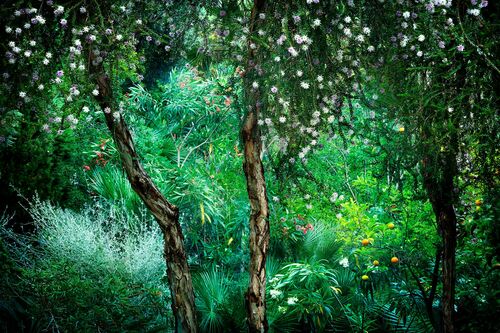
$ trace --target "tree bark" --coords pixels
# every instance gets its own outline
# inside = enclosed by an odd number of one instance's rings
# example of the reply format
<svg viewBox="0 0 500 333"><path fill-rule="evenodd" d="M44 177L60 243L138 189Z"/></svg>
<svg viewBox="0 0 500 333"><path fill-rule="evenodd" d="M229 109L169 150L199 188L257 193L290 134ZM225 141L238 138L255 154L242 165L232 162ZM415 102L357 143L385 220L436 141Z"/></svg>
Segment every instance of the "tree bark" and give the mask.
<svg viewBox="0 0 500 333"><path fill-rule="evenodd" d="M453 153L445 153L442 159L437 159L427 156L424 159L424 183L435 214L439 232L442 239L443 245L442 279L443 291L441 300L443 315L443 331L446 333L454 333L454 312L455 288L456 276L455 263L457 239L457 231L456 233L457 221L456 214L453 206L454 198L454 179L456 167L456 162ZM434 163L429 163L431 159L440 164L439 166ZM437 170L443 173L439 176L436 176Z"/></svg>
<svg viewBox="0 0 500 333"><path fill-rule="evenodd" d="M269 211L263 165L260 156L262 150L262 146L257 121L257 116L259 111L257 106L255 109L249 112L246 117L242 131L242 136L244 144L244 155L245 159L243 167L247 183L247 190L251 208L250 219L250 281L248 289L246 293L246 307L249 332L267 332L268 326L265 301L266 289L266 258L269 245Z"/></svg>
<svg viewBox="0 0 500 333"><path fill-rule="evenodd" d="M93 67L92 75L99 88L99 94L96 98L100 106L104 111L107 126L112 135L128 179L133 189L141 198L155 218L162 231L164 242L164 253L171 296L171 305L175 320L175 326L176 332L197 332L197 322L192 281L183 244L183 235L179 220L179 213L178 208L166 199L143 168L136 150L129 128L120 114L115 117L113 113L113 96L111 83L102 66L90 66Z"/></svg>
<svg viewBox="0 0 500 333"><path fill-rule="evenodd" d="M252 88L251 78L255 75L248 75L249 71L257 72L253 68L249 68L244 78L246 100L249 105L249 109L244 119L241 135L244 146L244 162L243 167L246 178L248 195L251 209L250 216L250 282L245 297L249 332L268 332L268 326L265 298L266 294L266 258L269 245L270 234L268 201L266 187L263 164L261 159L262 145L260 130L257 122L262 106L259 89ZM265 0L255 0L251 15L250 28L250 36L254 33L256 24L256 17L264 8ZM256 57L255 51L249 47L248 66L255 65Z"/></svg>

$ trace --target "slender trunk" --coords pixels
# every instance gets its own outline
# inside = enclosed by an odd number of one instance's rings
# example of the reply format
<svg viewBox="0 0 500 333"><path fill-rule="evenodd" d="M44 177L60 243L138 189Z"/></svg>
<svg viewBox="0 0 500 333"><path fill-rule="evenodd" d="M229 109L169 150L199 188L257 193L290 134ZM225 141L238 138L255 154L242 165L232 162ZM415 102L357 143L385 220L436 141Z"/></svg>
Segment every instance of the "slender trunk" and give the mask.
<svg viewBox="0 0 500 333"><path fill-rule="evenodd" d="M269 245L270 230L269 223L269 212L264 170L261 158L262 144L259 127L257 122L262 106L260 93L259 89L253 89L251 78L255 76L255 68L249 68L247 72L252 70L253 74L246 73L244 80L246 99L249 109L245 117L242 127L241 134L244 147L244 162L243 167L246 178L248 195L250 203L250 282L245 297L249 332L268 332L265 298L266 294L266 258ZM251 15L250 28L250 36L256 31L256 16L263 11L265 0L255 0ZM249 47L248 65L256 63L256 57L255 50Z"/></svg>
<svg viewBox="0 0 500 333"><path fill-rule="evenodd" d="M268 328L266 313L265 297L266 291L266 257L269 244L269 223L268 219L269 213L263 165L260 156L262 145L260 138L257 121L258 107L248 113L245 120L242 131L242 136L244 144L244 168L247 184L247 190L251 208L250 219L250 281L246 296L247 319L250 332L267 332Z"/></svg>
<svg viewBox="0 0 500 333"><path fill-rule="evenodd" d="M162 231L164 240L164 252L167 268L167 273L171 295L171 305L175 320L176 332L197 332L197 324L192 281L183 244L183 235L179 220L178 208L166 199L143 168L133 142L131 134L126 123L121 115L114 117L112 102L112 87L109 79L101 66L92 66L94 78L99 88L99 94L97 98L99 104L104 111L105 119L121 157L122 164L133 189L140 197L154 216Z"/></svg>
<svg viewBox="0 0 500 333"><path fill-rule="evenodd" d="M442 300L441 298L443 317L443 332L450 333L454 332L454 310L455 288L456 277L455 264L457 237L456 226L457 228L457 219L453 205L454 189L453 181L455 173L455 160L453 154L449 153L443 156L441 168L442 176L436 176L436 172L431 165L426 164L430 158L424 159L424 181L427 192L435 214L439 232L442 239L443 245L442 283L443 287Z"/></svg>
<svg viewBox="0 0 500 333"><path fill-rule="evenodd" d="M421 292L429 319L435 332L439 332L439 323L435 320L433 304L436 290L438 282L439 272L439 268L441 260L442 253L441 246L438 246L436 252L435 261L432 273L431 288L429 295L428 296L425 288L416 273L409 267L410 274L413 276L417 283L418 288Z"/></svg>

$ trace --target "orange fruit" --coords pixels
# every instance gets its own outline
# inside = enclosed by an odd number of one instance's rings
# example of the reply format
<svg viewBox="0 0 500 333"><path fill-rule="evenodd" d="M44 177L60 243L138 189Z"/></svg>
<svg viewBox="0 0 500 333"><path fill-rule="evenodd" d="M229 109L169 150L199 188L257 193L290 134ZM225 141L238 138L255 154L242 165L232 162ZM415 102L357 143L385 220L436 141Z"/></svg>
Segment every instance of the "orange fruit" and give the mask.
<svg viewBox="0 0 500 333"><path fill-rule="evenodd" d="M369 279L368 275L364 275L361 277L363 281L365 281L369 280Z"/></svg>
<svg viewBox="0 0 500 333"><path fill-rule="evenodd" d="M392 229L390 230L394 229L395 226L394 223L388 223L387 225L388 229Z"/></svg>
<svg viewBox="0 0 500 333"><path fill-rule="evenodd" d="M392 257L391 259L391 263L394 263L395 264L399 262L399 259L396 257Z"/></svg>
<svg viewBox="0 0 500 333"><path fill-rule="evenodd" d="M475 205L477 206L481 206L482 205L482 201L480 199L476 199L478 200L475 200Z"/></svg>
<svg viewBox="0 0 500 333"><path fill-rule="evenodd" d="M363 239L361 242L362 245L365 246L369 245L370 243L371 242L367 239Z"/></svg>
<svg viewBox="0 0 500 333"><path fill-rule="evenodd" d="M379 261L378 260L374 260L373 263L374 266L379 266Z"/></svg>
<svg viewBox="0 0 500 333"><path fill-rule="evenodd" d="M404 132L405 130L405 128L404 127L400 127L398 130L400 131L398 132Z"/></svg>

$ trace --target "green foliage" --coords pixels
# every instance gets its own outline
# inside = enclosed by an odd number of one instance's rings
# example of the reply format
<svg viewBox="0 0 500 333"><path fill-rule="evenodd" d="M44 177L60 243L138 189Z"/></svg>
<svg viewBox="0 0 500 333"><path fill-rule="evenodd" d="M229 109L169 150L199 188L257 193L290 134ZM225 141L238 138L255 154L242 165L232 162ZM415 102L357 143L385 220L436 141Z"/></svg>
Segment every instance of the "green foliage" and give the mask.
<svg viewBox="0 0 500 333"><path fill-rule="evenodd" d="M197 309L200 314L200 327L203 332L230 332L236 330L244 330L244 321L243 294L238 282L216 267L211 267L195 276L193 281L196 292Z"/></svg>
<svg viewBox="0 0 500 333"><path fill-rule="evenodd" d="M74 331L88 331L101 330L117 332L122 331L153 331L166 329L171 319L168 314L168 290L162 281L165 269L165 264L162 258L162 238L157 229L151 229L144 223L131 223L126 220L138 218L121 208L105 205L90 206L80 213L55 207L47 203L36 201L28 207L37 227L36 233L22 237L3 227L2 236L9 244L9 253L20 269L20 280L14 285L18 293L27 293L27 309L40 324L55 330ZM129 225L143 226L129 229Z"/></svg>

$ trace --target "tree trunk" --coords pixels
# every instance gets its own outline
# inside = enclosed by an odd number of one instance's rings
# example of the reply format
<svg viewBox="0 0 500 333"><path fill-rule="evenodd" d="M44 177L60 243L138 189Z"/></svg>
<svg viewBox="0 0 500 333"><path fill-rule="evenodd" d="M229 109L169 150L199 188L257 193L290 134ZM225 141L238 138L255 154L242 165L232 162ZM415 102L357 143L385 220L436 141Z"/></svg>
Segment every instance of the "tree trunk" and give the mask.
<svg viewBox="0 0 500 333"><path fill-rule="evenodd" d="M131 134L126 123L120 114L113 115L112 96L112 88L109 77L105 73L102 66L92 66L94 70L92 74L99 88L99 94L96 98L104 112L107 125L113 137L116 147L120 154L122 163L132 188L140 197L154 216L162 231L164 240L164 253L171 296L171 305L175 320L175 326L176 332L197 332L197 322L192 281L183 244L183 235L179 220L178 208L165 198L144 169L137 154Z"/></svg>
<svg viewBox="0 0 500 333"><path fill-rule="evenodd" d="M265 300L266 290L266 257L269 244L269 223L268 219L269 213L263 165L260 157L262 146L257 122L258 108L256 108L247 114L242 131L242 136L244 144L244 168L247 184L247 190L251 208L250 219L250 281L246 296L247 319L250 332L267 332L268 328Z"/></svg>
<svg viewBox="0 0 500 333"><path fill-rule="evenodd" d="M452 153L446 153L441 160L433 158L440 164L439 167L434 163L428 163L432 158L428 156L424 159L424 181L427 192L435 214L439 232L442 239L443 245L442 283L443 287L442 300L441 298L443 317L443 332L450 333L454 332L454 310L455 288L456 277L455 266L455 254L457 242L457 219L453 205L454 199L454 185L453 181L456 168L456 162ZM441 176L436 176L437 170L442 172Z"/></svg>
<svg viewBox="0 0 500 333"><path fill-rule="evenodd" d="M250 281L245 297L249 332L268 332L265 298L266 294L266 258L269 245L270 232L269 221L269 212L264 170L261 158L262 144L259 127L257 122L262 106L259 89L252 88L252 79L255 75L256 70L250 66L255 66L256 58L255 50L249 47L248 64L249 68L244 79L246 100L249 107L242 126L241 134L244 147L244 162L243 167L246 178L248 195L251 209L250 216ZM263 11L265 0L254 0L250 23L250 37L256 31L256 16ZM247 73L252 70L252 74ZM248 42L251 43L251 37Z"/></svg>

